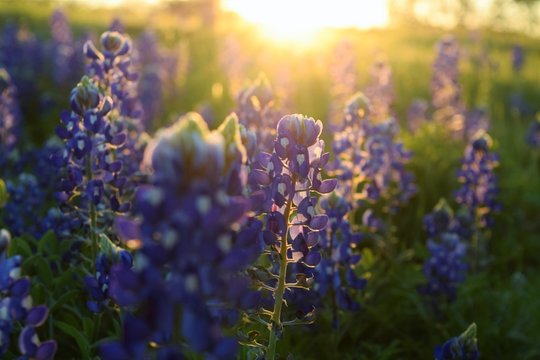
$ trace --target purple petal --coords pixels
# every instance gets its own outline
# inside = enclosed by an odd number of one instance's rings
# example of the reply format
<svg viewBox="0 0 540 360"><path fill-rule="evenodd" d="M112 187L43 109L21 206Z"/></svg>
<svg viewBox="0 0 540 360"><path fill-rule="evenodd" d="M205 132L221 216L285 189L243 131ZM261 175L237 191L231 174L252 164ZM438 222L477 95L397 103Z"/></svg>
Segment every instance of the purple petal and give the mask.
<svg viewBox="0 0 540 360"><path fill-rule="evenodd" d="M315 251L310 251L304 258L303 262L308 266L313 267L317 266L319 263L321 259L321 255L319 252Z"/></svg>
<svg viewBox="0 0 540 360"><path fill-rule="evenodd" d="M32 357L36 354L38 344L34 343L34 339L33 339L36 335L35 328L30 326L26 326L20 333L18 343L20 352L24 355L28 355L28 356Z"/></svg>
<svg viewBox="0 0 540 360"><path fill-rule="evenodd" d="M141 238L141 234L139 226L136 222L129 219L118 215L115 219L115 228L117 233L121 240L127 243L140 240Z"/></svg>
<svg viewBox="0 0 540 360"><path fill-rule="evenodd" d="M317 191L322 194L326 194L331 192L336 188L337 184L337 179L329 179L322 181L322 182L318 188Z"/></svg>
<svg viewBox="0 0 540 360"><path fill-rule="evenodd" d="M315 231L310 231L312 232L309 232L306 239L306 243L310 248L316 245L318 241L319 233Z"/></svg>
<svg viewBox="0 0 540 360"><path fill-rule="evenodd" d="M43 305L40 305L30 309L26 317L25 321L26 325L40 326L46 321L48 314L48 310L47 306Z"/></svg>
<svg viewBox="0 0 540 360"><path fill-rule="evenodd" d="M269 176L266 172L263 171L258 169L255 169L250 173L249 178L250 183L254 183L258 185L264 185L262 186L269 185L271 181L271 180Z"/></svg>
<svg viewBox="0 0 540 360"><path fill-rule="evenodd" d="M312 218L310 222L309 227L314 230L321 230L325 228L328 222L328 216L326 215L317 215L313 217Z"/></svg>
<svg viewBox="0 0 540 360"><path fill-rule="evenodd" d="M52 340L49 340L42 343L41 344L38 348L36 352L35 359L38 360L49 360L53 359L55 354L57 350L57 345L56 341Z"/></svg>
<svg viewBox="0 0 540 360"><path fill-rule="evenodd" d="M22 278L13 283L11 288L11 290L10 288L12 298L13 297L22 298L29 294L31 283L29 279L27 278Z"/></svg>
<svg viewBox="0 0 540 360"><path fill-rule="evenodd" d="M321 154L320 160L319 167L324 168L328 162L330 158L330 153L328 152Z"/></svg>
<svg viewBox="0 0 540 360"><path fill-rule="evenodd" d="M109 342L105 343L100 346L100 354L103 359L108 360L128 360L132 359L132 358L123 345L120 342L117 341L113 342Z"/></svg>
<svg viewBox="0 0 540 360"><path fill-rule="evenodd" d="M83 51L86 56L91 59L98 60L102 59L103 57L101 53L96 48L91 41L87 41L84 45L83 47Z"/></svg>

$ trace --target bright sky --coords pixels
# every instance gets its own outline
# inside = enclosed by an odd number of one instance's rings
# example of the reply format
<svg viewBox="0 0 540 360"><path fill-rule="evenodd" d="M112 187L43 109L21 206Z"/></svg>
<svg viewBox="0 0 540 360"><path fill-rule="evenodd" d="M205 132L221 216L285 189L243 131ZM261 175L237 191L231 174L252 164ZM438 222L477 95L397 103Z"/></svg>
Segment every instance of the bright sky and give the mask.
<svg viewBox="0 0 540 360"><path fill-rule="evenodd" d="M222 0L223 8L236 12L248 21L261 25L271 35L278 37L291 38L307 36L314 31L329 27L353 27L366 28L386 25L388 21L388 12L386 0L370 0L366 1L342 0L246 0Z"/></svg>

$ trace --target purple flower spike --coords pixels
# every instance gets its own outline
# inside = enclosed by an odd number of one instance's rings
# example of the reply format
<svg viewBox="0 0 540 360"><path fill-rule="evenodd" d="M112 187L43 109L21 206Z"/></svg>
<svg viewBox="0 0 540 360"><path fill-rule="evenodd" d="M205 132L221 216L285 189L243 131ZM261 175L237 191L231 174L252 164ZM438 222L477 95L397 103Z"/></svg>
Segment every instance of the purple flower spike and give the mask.
<svg viewBox="0 0 540 360"><path fill-rule="evenodd" d="M270 301L258 305L267 309L274 306L274 312L284 299L287 303L287 307L296 310L296 314L310 314L313 310L308 290L312 282L312 276L308 279L304 273L307 267L310 271L322 260L319 250L319 235L328 225L328 217L317 213L318 192L330 192L336 187L336 181L324 181L321 176L329 159L329 154L324 152L324 143L319 137L322 131L322 123L306 116L296 114L283 116L277 126L277 133L272 154L262 153L255 157L250 170L249 182L251 194L265 193L265 199L253 210L258 215L263 215L264 222L263 239L271 256L272 266L261 272L260 265L250 273L258 281L268 285L263 291L273 289ZM277 328L281 328L281 313ZM310 316L303 319L309 322ZM275 335L273 328L271 338ZM265 298L261 293L261 300ZM272 353L269 348L268 354Z"/></svg>

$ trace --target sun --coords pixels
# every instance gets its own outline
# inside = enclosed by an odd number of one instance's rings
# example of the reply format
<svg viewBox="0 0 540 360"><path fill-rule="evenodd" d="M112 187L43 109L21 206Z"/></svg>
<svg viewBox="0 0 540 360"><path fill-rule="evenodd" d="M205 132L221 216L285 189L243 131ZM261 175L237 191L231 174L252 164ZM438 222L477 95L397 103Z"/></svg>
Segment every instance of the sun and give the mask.
<svg viewBox="0 0 540 360"><path fill-rule="evenodd" d="M348 0L223 0L223 7L238 14L248 21L257 24L267 34L278 40L305 41L312 37L319 31L325 28L335 28L352 27L361 28L380 27L386 25L388 21L387 0L354 1Z"/></svg>

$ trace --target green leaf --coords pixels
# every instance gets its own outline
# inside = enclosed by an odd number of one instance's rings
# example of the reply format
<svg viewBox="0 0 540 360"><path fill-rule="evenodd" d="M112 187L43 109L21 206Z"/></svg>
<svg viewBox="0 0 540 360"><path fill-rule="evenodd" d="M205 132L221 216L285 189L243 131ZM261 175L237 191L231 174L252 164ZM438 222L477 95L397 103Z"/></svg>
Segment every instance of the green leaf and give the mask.
<svg viewBox="0 0 540 360"><path fill-rule="evenodd" d="M12 239L11 244L9 248L9 256L17 255L21 255L24 258L32 256L32 250L25 237L20 237L18 238Z"/></svg>
<svg viewBox="0 0 540 360"><path fill-rule="evenodd" d="M48 262L45 258L38 256L37 256L34 261L34 265L36 269L36 275L42 280L45 285L49 287L53 285L53 275L52 271Z"/></svg>
<svg viewBox="0 0 540 360"><path fill-rule="evenodd" d="M50 230L39 240L38 245L38 252L42 254L51 253L57 253L58 247L55 234L52 230Z"/></svg>
<svg viewBox="0 0 540 360"><path fill-rule="evenodd" d="M78 329L71 325L67 323L60 321L56 321L55 326L59 328L63 332L74 339L79 347L81 358L90 358L90 345L88 341L84 335Z"/></svg>
<svg viewBox="0 0 540 360"><path fill-rule="evenodd" d="M87 338L91 338L93 334L95 323L94 325L94 320L89 318L83 318L83 328Z"/></svg>
<svg viewBox="0 0 540 360"><path fill-rule="evenodd" d="M49 309L50 313L55 311L65 303L70 300L74 298L78 291L74 289L72 289L64 293L57 299L52 304Z"/></svg>
<svg viewBox="0 0 540 360"><path fill-rule="evenodd" d="M9 196L5 182L1 179L0 180L0 208L3 208L6 204L8 200Z"/></svg>

